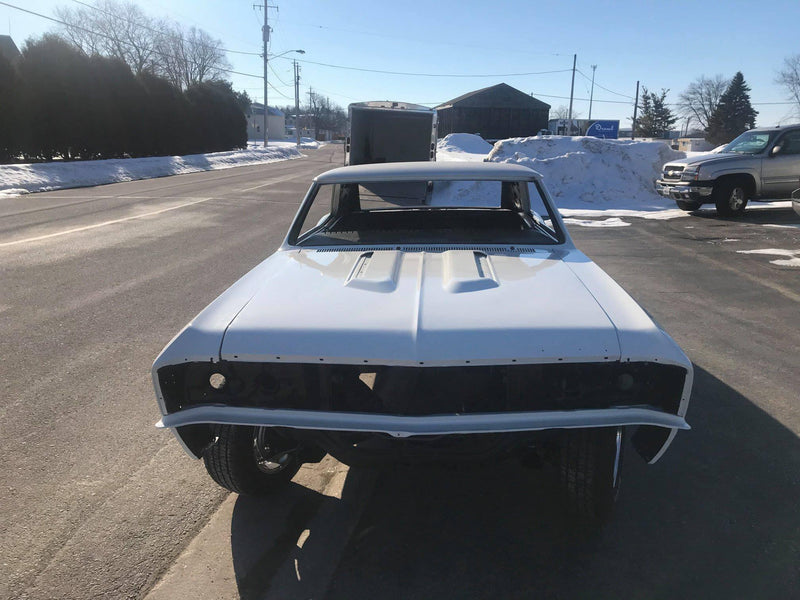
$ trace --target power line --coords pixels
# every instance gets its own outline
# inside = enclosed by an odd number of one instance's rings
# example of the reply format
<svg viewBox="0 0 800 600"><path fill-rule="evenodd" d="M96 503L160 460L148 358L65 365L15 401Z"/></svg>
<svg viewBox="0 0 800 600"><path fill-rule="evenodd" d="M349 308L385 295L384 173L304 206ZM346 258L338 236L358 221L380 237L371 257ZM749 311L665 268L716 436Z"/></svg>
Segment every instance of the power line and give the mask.
<svg viewBox="0 0 800 600"><path fill-rule="evenodd" d="M149 31L159 34L163 34L163 31L125 18L117 14L105 10L97 6L78 0L72 0L72 2L97 11ZM249 52L233 50L225 48L213 46L206 44L200 44L196 42L190 42L201 46L219 50L228 53L257 56L261 56L260 53ZM78 25L67 24L68 27L73 27L80 28ZM187 42L188 40L182 36L178 36L182 41Z"/></svg>
<svg viewBox="0 0 800 600"><path fill-rule="evenodd" d="M543 94L532 92L533 95L538 96L550 98L564 99L568 100L571 98L568 96L564 96ZM595 99L592 101L596 102L607 103L622 104L629 105L634 103L632 102L621 101L613 100L603 100ZM575 98L575 100L585 101L589 102L589 98Z"/></svg>
<svg viewBox="0 0 800 600"><path fill-rule="evenodd" d="M306 28L320 29L338 32L352 33L369 36L384 38L392 38L426 44L434 44L488 50L497 50L497 47L475 44L469 44L445 41L438 39L429 39L417 38L409 36L391 35L384 32L368 31L319 25L289 20L284 20L283 23L298 24ZM530 52L525 50L515 49L515 52L522 53L534 56L568 56L568 54L548 52Z"/></svg>
<svg viewBox="0 0 800 600"><path fill-rule="evenodd" d="M280 82L283 86L288 87L294 87L289 84L288 84L282 80L271 64L269 64L269 68L270 70L273 74Z"/></svg>
<svg viewBox="0 0 800 600"><path fill-rule="evenodd" d="M287 96L277 89L272 83L268 82L269 87L276 93L282 97L289 100L293 100L293 98L288 96Z"/></svg>
<svg viewBox="0 0 800 600"><path fill-rule="evenodd" d="M59 24L74 28L103 37L112 41L118 42L130 47L135 47L131 43L115 39L108 35L81 26L70 24L58 19L10 4L6 2L0 1L0 5L6 6L13 9L45 19ZM235 74L243 76L263 79L263 76L251 74L223 68L215 68L216 71ZM151 52L164 58L170 58L174 59L177 57L155 50ZM188 61L195 65L199 64L194 61Z"/></svg>
<svg viewBox="0 0 800 600"><path fill-rule="evenodd" d="M423 73L403 72L373 69L363 68L311 61L306 59L297 59L298 62L339 69L384 74L404 76L429 77L477 78L498 77L511 77L539 75L568 72L572 69L565 69L535 72L507 73L483 74L454 74L432 73Z"/></svg>
<svg viewBox="0 0 800 600"><path fill-rule="evenodd" d="M594 85L612 94L633 100L633 97L626 94L620 93L605 87L596 82L596 79ZM591 77L588 76L579 69L576 69L578 73L582 75L586 79L591 82Z"/></svg>

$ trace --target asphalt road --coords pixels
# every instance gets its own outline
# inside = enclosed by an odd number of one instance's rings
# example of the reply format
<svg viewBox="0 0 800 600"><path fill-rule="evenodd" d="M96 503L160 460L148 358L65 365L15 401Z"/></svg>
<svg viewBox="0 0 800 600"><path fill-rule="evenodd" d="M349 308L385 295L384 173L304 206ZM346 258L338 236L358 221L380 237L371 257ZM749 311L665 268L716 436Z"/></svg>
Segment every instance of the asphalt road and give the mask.
<svg viewBox="0 0 800 600"><path fill-rule="evenodd" d="M150 363L170 337L211 300L278 246L311 176L341 162L340 147L326 147L295 161L0 200L0 390L0 449L5 463L0 471L0 597L21 598L227 598L585 598L790 598L800 587L800 383L800 268L770 263L779 257L737 251L774 248L800 251L800 220L791 210L750 208L742 220L719 220L712 211L667 221L629 219L629 228L570 228L577 244L640 301L678 341L696 365L696 383L689 418L693 431L680 434L662 462L649 467L629 451L616 518L600 535L573 529L553 492L551 474L508 463L474 469L348 469L330 459L303 468L291 485L269 500L255 501L226 494L208 479L201 464L186 457L171 436L152 427L158 416L149 376Z"/></svg>

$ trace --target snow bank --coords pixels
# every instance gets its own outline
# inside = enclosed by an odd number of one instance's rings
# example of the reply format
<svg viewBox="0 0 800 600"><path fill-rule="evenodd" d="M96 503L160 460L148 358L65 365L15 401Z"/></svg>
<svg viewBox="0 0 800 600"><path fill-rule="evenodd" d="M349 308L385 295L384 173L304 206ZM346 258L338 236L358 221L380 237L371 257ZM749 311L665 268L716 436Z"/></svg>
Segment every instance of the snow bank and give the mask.
<svg viewBox="0 0 800 600"><path fill-rule="evenodd" d="M212 170L259 164L303 157L293 143L279 142L266 148L252 148L244 150L182 156L66 162L60 161L32 164L0 165L0 196L13 196L27 193L96 185Z"/></svg>
<svg viewBox="0 0 800 600"><path fill-rule="evenodd" d="M654 191L653 181L659 177L663 164L668 161L683 158L686 154L672 150L665 142L599 139L591 137L546 136L542 137L514 138L497 142L488 156L489 161L520 164L536 170L543 175L544 181L563 215L600 211L610 217L608 210L646 212L676 209L674 201L660 196ZM618 214L615 216L640 216L629 214Z"/></svg>
<svg viewBox="0 0 800 600"><path fill-rule="evenodd" d="M442 162L453 161L473 160L482 161L492 149L492 145L484 140L478 135L463 133L453 133L438 141L437 146L437 160Z"/></svg>

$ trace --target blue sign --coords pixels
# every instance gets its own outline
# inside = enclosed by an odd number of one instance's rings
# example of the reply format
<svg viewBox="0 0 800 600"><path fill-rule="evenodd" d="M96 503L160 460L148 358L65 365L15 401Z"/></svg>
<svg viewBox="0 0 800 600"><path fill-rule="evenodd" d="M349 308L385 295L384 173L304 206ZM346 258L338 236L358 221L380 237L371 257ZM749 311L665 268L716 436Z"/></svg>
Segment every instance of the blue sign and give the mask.
<svg viewBox="0 0 800 600"><path fill-rule="evenodd" d="M599 120L593 122L587 130L585 135L600 138L617 139L619 132L619 120Z"/></svg>

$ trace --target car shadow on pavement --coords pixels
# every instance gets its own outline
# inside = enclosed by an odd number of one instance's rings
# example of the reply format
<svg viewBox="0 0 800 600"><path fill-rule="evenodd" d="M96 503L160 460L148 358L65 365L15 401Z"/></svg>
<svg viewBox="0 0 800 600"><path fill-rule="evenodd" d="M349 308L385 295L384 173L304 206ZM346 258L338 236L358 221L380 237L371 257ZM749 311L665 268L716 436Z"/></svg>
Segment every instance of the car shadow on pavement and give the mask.
<svg viewBox="0 0 800 600"><path fill-rule="evenodd" d="M707 206L702 210L690 212L692 216L706 219L730 222L734 223L739 222L764 225L790 225L800 223L800 218L790 206L778 208L761 206L759 203L751 203L747 207L744 213L740 215L727 217L719 215L716 210Z"/></svg>
<svg viewBox="0 0 800 600"><path fill-rule="evenodd" d="M696 366L694 395L688 418L694 430L681 433L660 463L648 467L628 446L621 493L614 520L600 533L581 530L564 511L550 472L527 469L512 461L478 468L389 468L378 471L350 469L339 499L294 486L285 493L260 504L240 497L235 508L232 526L233 559L243 597L325 598L331 600L366 598L789 598L800 588L800 438L715 376ZM291 577L277 577L284 564L292 565Z"/></svg>

